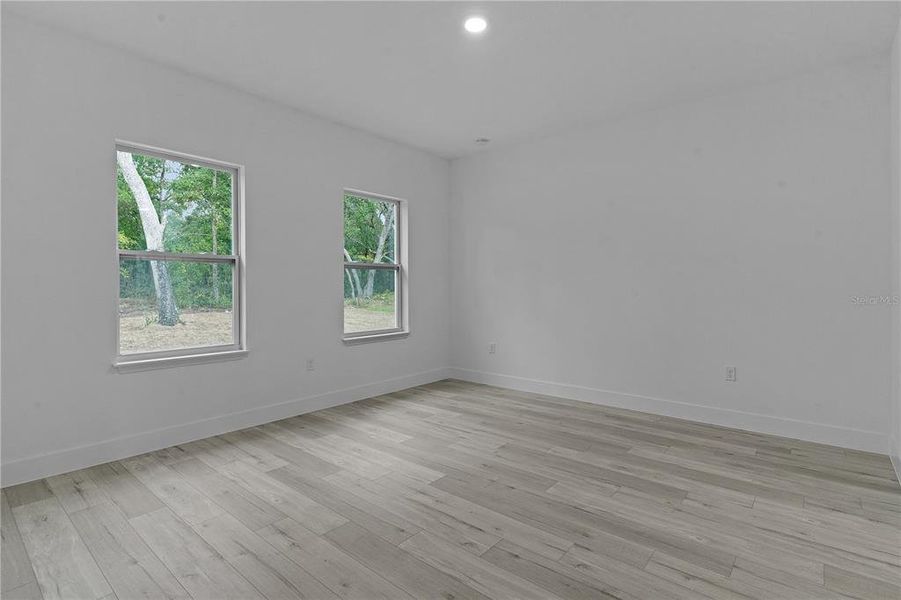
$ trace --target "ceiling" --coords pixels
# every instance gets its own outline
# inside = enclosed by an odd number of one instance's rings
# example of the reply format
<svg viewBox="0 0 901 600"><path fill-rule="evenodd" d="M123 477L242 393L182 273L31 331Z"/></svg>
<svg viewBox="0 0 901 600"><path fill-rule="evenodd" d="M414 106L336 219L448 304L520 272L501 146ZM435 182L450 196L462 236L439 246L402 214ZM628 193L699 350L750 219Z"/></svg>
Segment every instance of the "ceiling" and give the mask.
<svg viewBox="0 0 901 600"><path fill-rule="evenodd" d="M706 96L857 58L887 52L898 24L899 2L605 2L484 2L389 2L3 2L3 10L53 25L320 116L452 158L480 150L475 138L490 137L492 147L539 137L634 112ZM477 38L463 31L462 21L474 13L488 18L489 30Z"/></svg>

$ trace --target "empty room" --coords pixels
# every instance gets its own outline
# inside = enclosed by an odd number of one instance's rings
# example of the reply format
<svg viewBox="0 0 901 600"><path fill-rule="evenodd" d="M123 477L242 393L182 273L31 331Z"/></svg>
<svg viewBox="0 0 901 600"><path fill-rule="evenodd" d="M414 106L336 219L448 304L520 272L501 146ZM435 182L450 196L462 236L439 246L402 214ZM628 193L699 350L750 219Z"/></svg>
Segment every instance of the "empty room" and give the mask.
<svg viewBox="0 0 901 600"><path fill-rule="evenodd" d="M901 2L499 2L9 1L0 1L0 550L2 600L435 600L901 599Z"/></svg>

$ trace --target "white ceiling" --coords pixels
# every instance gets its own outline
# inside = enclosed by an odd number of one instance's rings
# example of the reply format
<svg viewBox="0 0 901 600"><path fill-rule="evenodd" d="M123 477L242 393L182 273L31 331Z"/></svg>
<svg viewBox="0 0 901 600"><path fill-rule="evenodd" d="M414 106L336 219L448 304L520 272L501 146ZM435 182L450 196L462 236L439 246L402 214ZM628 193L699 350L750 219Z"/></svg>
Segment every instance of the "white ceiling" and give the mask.
<svg viewBox="0 0 901 600"><path fill-rule="evenodd" d="M477 151L476 137L492 138L491 147L537 137L634 112L788 76L801 71L888 51L898 23L898 2L803 2L685 3L667 2L549 3L365 2L115 2L3 2L3 9L98 40L276 101L451 158ZM477 38L463 32L463 18L476 12L489 18L489 31Z"/></svg>

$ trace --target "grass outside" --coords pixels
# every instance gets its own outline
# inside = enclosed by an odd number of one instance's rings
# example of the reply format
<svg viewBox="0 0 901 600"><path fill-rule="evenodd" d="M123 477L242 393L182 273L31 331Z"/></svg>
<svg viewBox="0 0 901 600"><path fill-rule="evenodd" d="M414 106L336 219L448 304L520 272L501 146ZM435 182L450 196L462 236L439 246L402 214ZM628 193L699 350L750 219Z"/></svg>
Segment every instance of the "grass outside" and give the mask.
<svg viewBox="0 0 901 600"><path fill-rule="evenodd" d="M233 344L232 323L232 312L227 310L183 311L179 313L179 323L170 327L158 324L155 307L123 302L119 317L120 354L127 354L229 344ZM393 294L381 294L371 300L357 302L346 299L344 307L344 333L391 329L396 328L394 300Z"/></svg>
<svg viewBox="0 0 901 600"><path fill-rule="evenodd" d="M193 312L183 311L179 313L179 323L172 326L164 326L156 322L156 314L152 312L130 312L120 315L120 353L124 354L218 345L228 345L233 343L232 326L232 312L224 310L210 310Z"/></svg>
<svg viewBox="0 0 901 600"><path fill-rule="evenodd" d="M344 333L355 333L365 331L392 329L396 327L394 294L387 293L376 295L372 299L356 301L346 298L344 308Z"/></svg>

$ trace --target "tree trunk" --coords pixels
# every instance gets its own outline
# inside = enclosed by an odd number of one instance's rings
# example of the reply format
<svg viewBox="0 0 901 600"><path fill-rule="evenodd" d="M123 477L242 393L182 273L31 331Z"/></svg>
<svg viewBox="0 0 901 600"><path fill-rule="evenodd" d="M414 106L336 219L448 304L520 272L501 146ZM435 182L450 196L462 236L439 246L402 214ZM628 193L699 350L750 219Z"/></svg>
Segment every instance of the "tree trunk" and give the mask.
<svg viewBox="0 0 901 600"><path fill-rule="evenodd" d="M217 217L215 201L215 197L218 180L218 172L213 170L212 189L213 198L210 198L209 203L211 215L212 254L217 254L218 247L217 232ZM218 270L218 263L211 263L211 280L213 291L213 297L214 305L218 308L220 297Z"/></svg>
<svg viewBox="0 0 901 600"><path fill-rule="evenodd" d="M378 263L383 259L386 241L392 227L394 218L394 210L391 210L386 217L381 231L379 237L375 256L373 262ZM367 280L363 296L368 299L372 297L374 288L374 278L377 271L371 268L367 274Z"/></svg>
<svg viewBox="0 0 901 600"><path fill-rule="evenodd" d="M164 199L163 195L165 187L166 165L166 161L162 159L162 162L158 184L159 191L159 195L158 202L156 208L157 214L162 215L164 214Z"/></svg>
<svg viewBox="0 0 901 600"><path fill-rule="evenodd" d="M158 316L160 325L174 325L178 323L178 312L174 297L174 292L172 287L171 280L166 263L163 261L150 261L158 300Z"/></svg>
<svg viewBox="0 0 901 600"><path fill-rule="evenodd" d="M218 271L218 263L211 263L212 271L211 279L213 290L213 300L216 307L218 307L220 298ZM217 255L217 219L214 211L212 218L212 253Z"/></svg>
<svg viewBox="0 0 901 600"><path fill-rule="evenodd" d="M356 291L354 285L354 281L350 271L345 268L345 272L348 280L348 284L351 292L351 296L352 300L356 301Z"/></svg>
<svg viewBox="0 0 901 600"><path fill-rule="evenodd" d="M161 221L153 204L145 184L138 173L131 154L117 151L117 161L124 178L136 201L145 237L147 250L156 251L163 251L163 234L165 226L165 217ZM167 266L164 261L151 261L151 267L158 304L158 316L160 325L172 326L178 323L178 312Z"/></svg>
<svg viewBox="0 0 901 600"><path fill-rule="evenodd" d="M359 299L363 289L360 280L358 270L352 269L345 269L350 285L353 300L355 304L359 304ZM344 250L344 254L346 262L353 262L349 253L345 248Z"/></svg>

